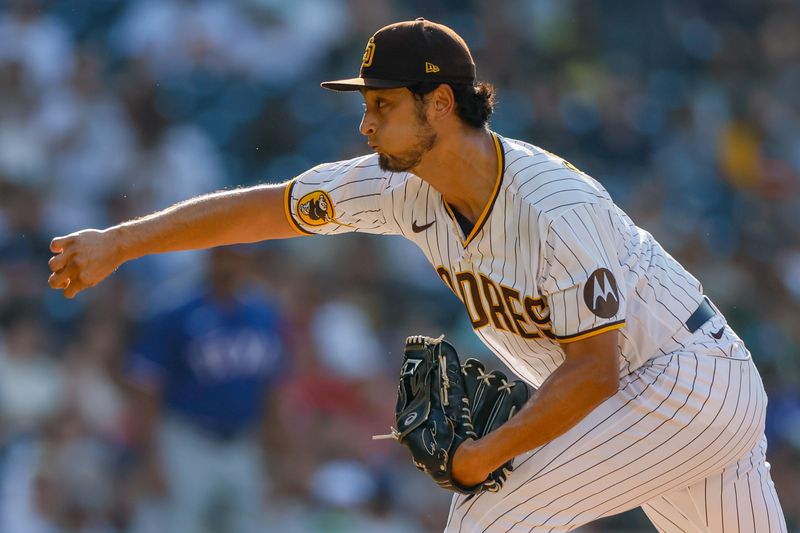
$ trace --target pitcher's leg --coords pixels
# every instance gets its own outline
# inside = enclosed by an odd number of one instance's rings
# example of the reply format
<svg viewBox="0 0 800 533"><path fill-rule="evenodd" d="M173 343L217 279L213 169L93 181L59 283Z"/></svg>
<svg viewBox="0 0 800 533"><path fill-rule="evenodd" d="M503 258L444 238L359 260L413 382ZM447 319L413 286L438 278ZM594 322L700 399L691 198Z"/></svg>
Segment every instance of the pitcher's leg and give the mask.
<svg viewBox="0 0 800 533"><path fill-rule="evenodd" d="M666 533L678 532L705 533L709 531L698 503L693 497L690 490L687 488L679 490L667 495L660 496L641 506L646 515L659 532Z"/></svg>
<svg viewBox="0 0 800 533"><path fill-rule="evenodd" d="M762 438L755 448L738 462L725 468L721 473L713 475L692 486L652 500L641 507L660 532L687 531L714 532L731 531L751 533L786 533L786 526L781 507L769 473L770 465L765 461L766 439Z"/></svg>
<svg viewBox="0 0 800 533"><path fill-rule="evenodd" d="M770 465L766 461L765 454L767 445L766 438L763 438L750 454L737 463L726 468L721 474L711 477L696 485L696 493L701 494L705 507L706 520L710 531L733 531L767 533L785 533L787 528L779 500L770 475Z"/></svg>

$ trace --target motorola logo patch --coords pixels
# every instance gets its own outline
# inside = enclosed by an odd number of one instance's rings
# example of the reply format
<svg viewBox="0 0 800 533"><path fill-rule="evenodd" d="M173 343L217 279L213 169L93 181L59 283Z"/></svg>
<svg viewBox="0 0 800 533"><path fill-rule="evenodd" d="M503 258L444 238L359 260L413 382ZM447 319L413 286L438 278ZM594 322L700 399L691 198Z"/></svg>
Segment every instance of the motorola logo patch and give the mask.
<svg viewBox="0 0 800 533"><path fill-rule="evenodd" d="M589 277L584 287L584 301L588 308L596 315L602 318L609 318L617 314L620 304L619 292L615 278L609 270L604 268L600 268L593 272Z"/></svg>

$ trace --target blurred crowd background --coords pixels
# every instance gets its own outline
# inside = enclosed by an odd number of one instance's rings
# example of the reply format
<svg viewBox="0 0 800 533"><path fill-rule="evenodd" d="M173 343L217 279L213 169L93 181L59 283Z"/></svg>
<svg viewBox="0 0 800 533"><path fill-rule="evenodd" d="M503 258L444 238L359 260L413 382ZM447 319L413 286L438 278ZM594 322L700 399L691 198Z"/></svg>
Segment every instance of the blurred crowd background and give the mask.
<svg viewBox="0 0 800 533"><path fill-rule="evenodd" d="M463 353L489 357L470 330L461 306L418 253L399 238L311 237L203 253L181 253L147 258L124 266L106 282L70 301L46 286L49 239L87 227L102 228L204 192L264 182L281 182L320 162L349 158L367 151L357 129L362 99L320 90L319 81L356 74L367 37L384 24L420 16L450 25L465 37L477 61L479 78L494 82L500 97L492 127L501 134L530 141L561 155L603 183L622 207L697 276L751 350L770 394L767 455L791 530L800 531L800 72L800 2L793 0L668 1L500 0L489 2L445 0L7 0L0 8L0 533L168 531L159 522L185 493L206 486L205 496L183 501L182 514L200 513L208 531L245 533L226 519L256 512L259 532L441 531L450 498L411 466L402 447L369 436L387 432L392 419L397 369L406 335L445 333ZM248 387L171 391L170 362L183 350L207 350L202 370L224 378L248 376ZM581 531L653 531L636 510ZM234 300L243 311L230 320ZM261 334L246 328L263 321ZM245 511L242 493L254 500ZM195 393L202 401L184 404Z"/></svg>

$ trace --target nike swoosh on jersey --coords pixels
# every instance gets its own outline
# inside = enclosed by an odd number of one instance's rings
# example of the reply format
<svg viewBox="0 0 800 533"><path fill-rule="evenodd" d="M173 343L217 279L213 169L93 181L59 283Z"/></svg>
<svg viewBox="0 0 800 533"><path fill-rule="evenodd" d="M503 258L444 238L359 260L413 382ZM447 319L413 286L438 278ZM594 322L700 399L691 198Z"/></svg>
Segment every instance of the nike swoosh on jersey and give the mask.
<svg viewBox="0 0 800 533"><path fill-rule="evenodd" d="M722 336L724 332L724 325L723 327L719 329L720 330L716 332L712 332L711 334L714 338L718 340L721 339Z"/></svg>
<svg viewBox="0 0 800 533"><path fill-rule="evenodd" d="M414 233L419 233L426 230L432 226L434 223L435 225L436 220L434 218L434 220L426 224L422 225L417 225L416 221L412 221L412 229Z"/></svg>

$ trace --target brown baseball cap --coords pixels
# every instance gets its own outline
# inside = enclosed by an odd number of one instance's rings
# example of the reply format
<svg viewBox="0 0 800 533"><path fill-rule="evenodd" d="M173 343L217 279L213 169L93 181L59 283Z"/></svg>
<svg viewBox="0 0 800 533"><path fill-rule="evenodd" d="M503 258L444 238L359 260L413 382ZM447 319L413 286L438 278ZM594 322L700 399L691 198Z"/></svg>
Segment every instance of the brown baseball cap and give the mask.
<svg viewBox="0 0 800 533"><path fill-rule="evenodd" d="M381 28L369 39L362 61L359 77L347 79L323 82L321 87L336 91L354 91L363 88L395 88L412 86L421 82L458 83L474 83L476 76L475 64L466 43L455 31L444 25L419 18L413 21L395 23Z"/></svg>

